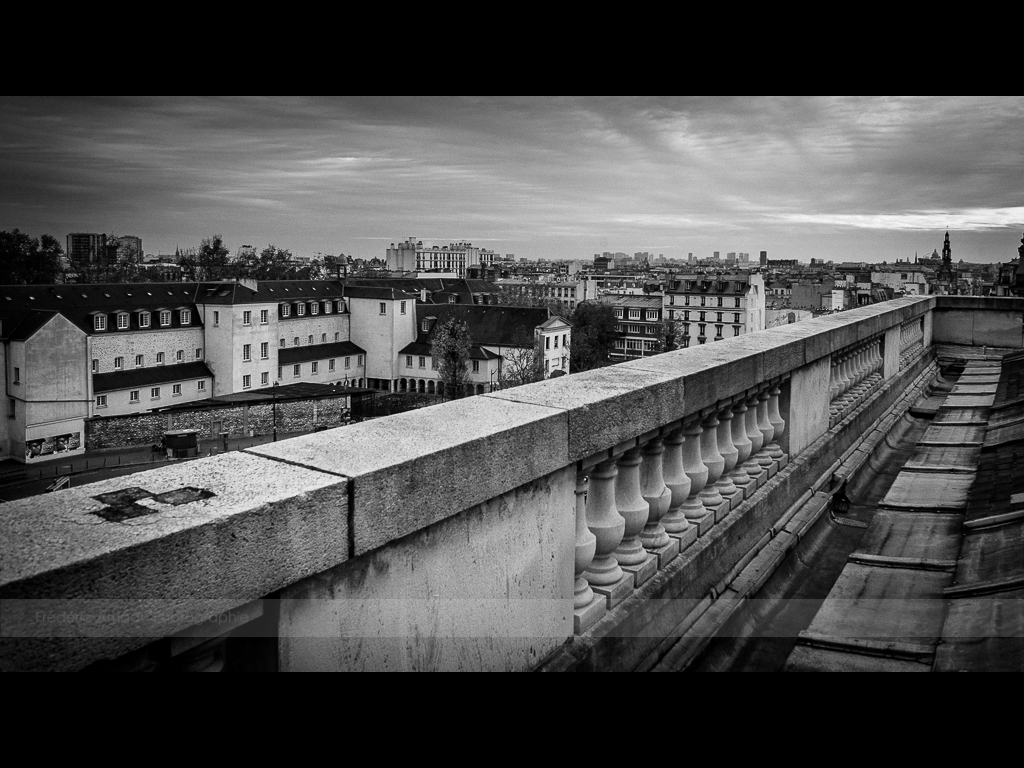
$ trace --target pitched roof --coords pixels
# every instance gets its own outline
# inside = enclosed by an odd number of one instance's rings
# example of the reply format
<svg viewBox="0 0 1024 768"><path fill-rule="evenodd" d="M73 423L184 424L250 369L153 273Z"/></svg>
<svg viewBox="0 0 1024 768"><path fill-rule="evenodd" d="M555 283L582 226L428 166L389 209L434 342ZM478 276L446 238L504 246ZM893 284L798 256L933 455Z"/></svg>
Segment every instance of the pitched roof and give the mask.
<svg viewBox="0 0 1024 768"><path fill-rule="evenodd" d="M9 340L23 341L28 339L54 317L60 313L54 310L27 310L11 329L8 335Z"/></svg>
<svg viewBox="0 0 1024 768"><path fill-rule="evenodd" d="M309 280L279 280L277 281L257 281L255 290L237 281L208 282L188 284L194 287L194 301L198 303L219 304L246 304L276 302L335 300L343 298L341 286L333 281Z"/></svg>
<svg viewBox="0 0 1024 768"><path fill-rule="evenodd" d="M278 365L285 365L324 359L365 354L365 350L350 341L344 341L325 344L318 344L278 349Z"/></svg>
<svg viewBox="0 0 1024 768"><path fill-rule="evenodd" d="M172 365L154 366L107 373L93 374L94 391L98 393L203 378L210 378L214 376L204 361Z"/></svg>
<svg viewBox="0 0 1024 768"><path fill-rule="evenodd" d="M497 346L513 346L525 339L533 340L535 328L545 323L549 317L548 309L543 307L513 307L490 305L477 305L445 304L428 305L420 304L417 308L417 320L420 336L423 337L422 326L423 319L427 317L436 317L438 321L433 327L451 317L466 322L474 344Z"/></svg>

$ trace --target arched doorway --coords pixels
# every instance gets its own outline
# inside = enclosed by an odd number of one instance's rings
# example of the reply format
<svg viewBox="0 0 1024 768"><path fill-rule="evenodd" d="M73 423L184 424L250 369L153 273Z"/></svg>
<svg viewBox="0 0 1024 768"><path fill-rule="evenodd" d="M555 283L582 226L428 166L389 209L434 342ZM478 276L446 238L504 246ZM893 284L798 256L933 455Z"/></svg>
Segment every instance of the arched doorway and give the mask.
<svg viewBox="0 0 1024 768"><path fill-rule="evenodd" d="M435 394L435 383L432 379L427 382L427 394Z"/></svg>

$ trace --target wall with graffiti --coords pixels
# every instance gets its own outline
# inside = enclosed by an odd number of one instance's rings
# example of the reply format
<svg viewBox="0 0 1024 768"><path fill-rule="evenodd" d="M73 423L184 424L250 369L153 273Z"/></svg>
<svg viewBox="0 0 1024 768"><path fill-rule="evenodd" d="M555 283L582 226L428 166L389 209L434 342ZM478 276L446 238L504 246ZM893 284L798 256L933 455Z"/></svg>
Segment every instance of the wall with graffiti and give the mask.
<svg viewBox="0 0 1024 768"><path fill-rule="evenodd" d="M80 453L84 452L81 437L81 432L73 432L59 434L37 439L27 440L24 445L24 458L26 462L51 459L64 454Z"/></svg>

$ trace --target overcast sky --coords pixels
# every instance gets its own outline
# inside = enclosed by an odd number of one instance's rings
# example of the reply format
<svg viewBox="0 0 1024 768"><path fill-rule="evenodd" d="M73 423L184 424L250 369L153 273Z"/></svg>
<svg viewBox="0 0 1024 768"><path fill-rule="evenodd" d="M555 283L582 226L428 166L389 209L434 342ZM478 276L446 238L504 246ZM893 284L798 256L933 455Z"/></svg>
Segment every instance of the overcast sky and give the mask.
<svg viewBox="0 0 1024 768"><path fill-rule="evenodd" d="M222 232L228 247L277 245L304 256L325 253L383 258L387 245L412 236L430 245L462 240L516 256L590 259L600 251L646 251L671 257L768 250L770 258L894 261L940 249L945 228L950 230L954 259L1004 262L1014 258L1024 230L1024 97L830 98L22 98L0 97L0 230L18 228L33 235L91 231L139 235L147 253L170 253Z"/></svg>

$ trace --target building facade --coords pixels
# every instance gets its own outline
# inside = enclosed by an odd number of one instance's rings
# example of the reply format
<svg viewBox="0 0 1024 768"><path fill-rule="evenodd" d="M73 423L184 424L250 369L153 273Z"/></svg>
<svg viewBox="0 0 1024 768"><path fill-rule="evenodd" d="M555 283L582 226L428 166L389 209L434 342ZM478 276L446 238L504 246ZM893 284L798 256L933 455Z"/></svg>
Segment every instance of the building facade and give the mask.
<svg viewBox="0 0 1024 768"><path fill-rule="evenodd" d="M667 282L663 302L666 321L677 323L676 344L679 348L765 330L765 292L763 278L755 273L721 275L699 274L674 276Z"/></svg>
<svg viewBox="0 0 1024 768"><path fill-rule="evenodd" d="M406 242L393 243L386 251L386 261L388 270L402 272L422 271L433 272L448 272L464 278L468 267L478 265L490 267L499 255L490 250L473 246L471 243L462 241L444 246L424 246L422 242L410 237Z"/></svg>

